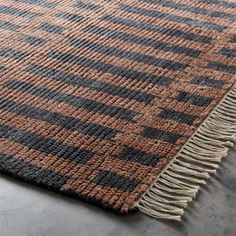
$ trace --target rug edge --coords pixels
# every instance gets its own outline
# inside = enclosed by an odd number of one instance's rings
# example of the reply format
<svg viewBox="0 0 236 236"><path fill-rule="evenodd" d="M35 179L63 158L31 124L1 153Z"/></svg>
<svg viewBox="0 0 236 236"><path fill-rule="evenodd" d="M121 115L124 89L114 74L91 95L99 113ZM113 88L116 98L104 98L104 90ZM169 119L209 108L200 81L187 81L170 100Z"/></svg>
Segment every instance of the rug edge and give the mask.
<svg viewBox="0 0 236 236"><path fill-rule="evenodd" d="M143 213L157 219L164 219L180 221L186 207L193 200L200 189L200 186L206 184L206 180L210 178L210 174L215 173L218 168L222 158L226 156L236 140L236 82L229 90L213 110L202 123L173 159L159 175L149 188L133 206L138 209Z"/></svg>

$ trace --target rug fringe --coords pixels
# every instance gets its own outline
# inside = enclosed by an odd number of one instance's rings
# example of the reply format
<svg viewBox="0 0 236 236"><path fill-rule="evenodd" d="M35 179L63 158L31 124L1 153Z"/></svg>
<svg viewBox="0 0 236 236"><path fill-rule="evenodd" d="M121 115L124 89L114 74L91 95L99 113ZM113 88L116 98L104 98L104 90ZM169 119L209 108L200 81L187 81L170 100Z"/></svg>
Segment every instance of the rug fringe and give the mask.
<svg viewBox="0 0 236 236"><path fill-rule="evenodd" d="M180 221L182 216L187 205L196 195L201 185L206 183L211 174L215 173L222 158L226 156L230 148L236 140L236 84L225 96L218 105L211 113L197 130L190 138L171 162L161 173L156 180L135 205L138 208L144 213L155 218L159 218Z"/></svg>

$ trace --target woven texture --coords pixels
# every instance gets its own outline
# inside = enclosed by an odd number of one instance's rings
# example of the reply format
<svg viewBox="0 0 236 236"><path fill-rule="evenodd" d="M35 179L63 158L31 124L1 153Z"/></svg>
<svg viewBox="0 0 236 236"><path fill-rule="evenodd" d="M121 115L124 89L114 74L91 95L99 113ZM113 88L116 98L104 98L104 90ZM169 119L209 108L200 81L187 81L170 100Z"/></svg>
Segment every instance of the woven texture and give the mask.
<svg viewBox="0 0 236 236"><path fill-rule="evenodd" d="M232 0L141 0L16 0L0 0L0 171L48 188L75 196L121 213L127 213L135 209L134 205L147 190L160 173L173 158L233 85L235 81L236 65L235 59L236 55L236 3Z"/></svg>

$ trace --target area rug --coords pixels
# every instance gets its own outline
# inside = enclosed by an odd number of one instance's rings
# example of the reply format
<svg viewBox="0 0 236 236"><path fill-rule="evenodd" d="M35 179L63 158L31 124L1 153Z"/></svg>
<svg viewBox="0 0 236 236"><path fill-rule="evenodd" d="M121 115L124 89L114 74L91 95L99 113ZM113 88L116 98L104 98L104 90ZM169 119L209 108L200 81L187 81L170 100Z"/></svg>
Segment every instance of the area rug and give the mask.
<svg viewBox="0 0 236 236"><path fill-rule="evenodd" d="M235 141L236 119L236 87L234 87L236 68L236 2L232 0L65 0L0 0L0 172L4 173L34 184L40 185L52 190L67 194L122 214L139 211L156 218L180 220L186 206L193 199L200 188L217 169L221 160Z"/></svg>

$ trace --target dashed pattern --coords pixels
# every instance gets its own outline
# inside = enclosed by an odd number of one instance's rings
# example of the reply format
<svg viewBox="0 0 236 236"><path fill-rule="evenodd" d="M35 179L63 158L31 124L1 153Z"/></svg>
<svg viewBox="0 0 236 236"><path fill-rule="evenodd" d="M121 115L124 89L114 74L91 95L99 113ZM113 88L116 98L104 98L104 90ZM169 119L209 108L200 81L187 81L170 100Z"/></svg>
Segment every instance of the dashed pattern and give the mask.
<svg viewBox="0 0 236 236"><path fill-rule="evenodd" d="M236 64L236 31L235 27L236 5L233 0L140 0L109 0L61 0L0 0L0 171L59 192L66 193L121 213L126 213L136 210L134 205L195 131L235 82Z"/></svg>

